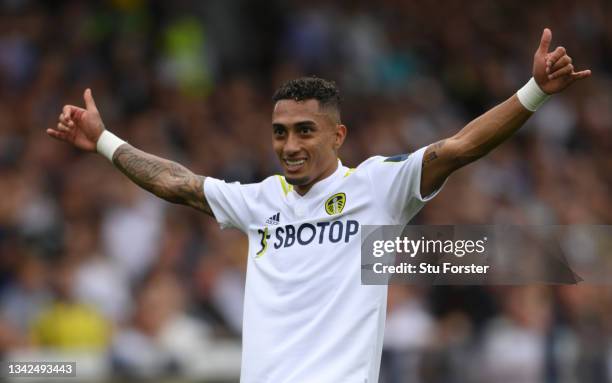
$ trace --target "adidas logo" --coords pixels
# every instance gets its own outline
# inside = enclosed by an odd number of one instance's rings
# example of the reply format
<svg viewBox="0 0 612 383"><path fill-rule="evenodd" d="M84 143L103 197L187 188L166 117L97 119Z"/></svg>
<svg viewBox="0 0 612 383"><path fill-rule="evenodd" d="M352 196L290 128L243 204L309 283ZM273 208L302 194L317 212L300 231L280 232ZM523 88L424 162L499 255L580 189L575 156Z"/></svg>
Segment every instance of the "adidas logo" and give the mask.
<svg viewBox="0 0 612 383"><path fill-rule="evenodd" d="M277 212L276 214L270 217L266 220L266 224L274 225L278 225L280 220L280 212Z"/></svg>

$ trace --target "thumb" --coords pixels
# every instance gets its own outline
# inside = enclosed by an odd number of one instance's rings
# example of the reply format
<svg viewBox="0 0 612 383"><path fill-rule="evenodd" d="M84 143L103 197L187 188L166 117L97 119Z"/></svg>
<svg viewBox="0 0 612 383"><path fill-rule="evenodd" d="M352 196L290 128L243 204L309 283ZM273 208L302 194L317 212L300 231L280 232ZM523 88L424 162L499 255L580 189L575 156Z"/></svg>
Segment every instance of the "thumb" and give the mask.
<svg viewBox="0 0 612 383"><path fill-rule="evenodd" d="M83 96L84 98L86 109L89 111L97 111L97 108L94 100L92 94L91 89L87 88L85 91Z"/></svg>
<svg viewBox="0 0 612 383"><path fill-rule="evenodd" d="M548 52L549 48L552 38L552 33L550 29L546 28L543 31L538 51L541 54L545 54Z"/></svg>

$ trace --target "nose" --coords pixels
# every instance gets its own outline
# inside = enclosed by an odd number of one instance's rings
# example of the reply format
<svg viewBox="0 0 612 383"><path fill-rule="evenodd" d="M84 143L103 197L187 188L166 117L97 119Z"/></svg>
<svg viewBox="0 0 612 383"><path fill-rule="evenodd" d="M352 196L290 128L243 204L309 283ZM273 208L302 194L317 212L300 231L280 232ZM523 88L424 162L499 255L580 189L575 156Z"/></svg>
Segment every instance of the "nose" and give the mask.
<svg viewBox="0 0 612 383"><path fill-rule="evenodd" d="M299 139L295 134L289 133L287 137L287 139L283 148L284 155L288 157L290 157L296 154L300 151L300 144Z"/></svg>

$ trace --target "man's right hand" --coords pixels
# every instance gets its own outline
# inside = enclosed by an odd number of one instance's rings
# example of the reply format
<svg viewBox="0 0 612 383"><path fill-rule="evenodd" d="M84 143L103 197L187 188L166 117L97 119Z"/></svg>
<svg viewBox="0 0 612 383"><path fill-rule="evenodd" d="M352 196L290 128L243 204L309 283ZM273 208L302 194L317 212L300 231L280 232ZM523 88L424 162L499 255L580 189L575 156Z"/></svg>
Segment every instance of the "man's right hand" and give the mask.
<svg viewBox="0 0 612 383"><path fill-rule="evenodd" d="M90 89L86 89L83 96L84 98L86 109L71 105L65 105L59 117L57 126L46 130L47 134L54 138L70 143L76 147L83 150L96 152L96 144L100 136L105 128L95 103Z"/></svg>

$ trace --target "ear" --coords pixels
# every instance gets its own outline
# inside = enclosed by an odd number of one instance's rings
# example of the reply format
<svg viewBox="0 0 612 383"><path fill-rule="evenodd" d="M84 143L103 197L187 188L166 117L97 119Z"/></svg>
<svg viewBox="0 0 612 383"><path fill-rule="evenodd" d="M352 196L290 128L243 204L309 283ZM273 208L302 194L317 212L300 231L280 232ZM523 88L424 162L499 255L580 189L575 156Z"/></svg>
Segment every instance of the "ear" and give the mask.
<svg viewBox="0 0 612 383"><path fill-rule="evenodd" d="M341 124L337 124L336 127L334 144L334 148L337 152L342 145L346 137L347 132L347 128L345 125Z"/></svg>

